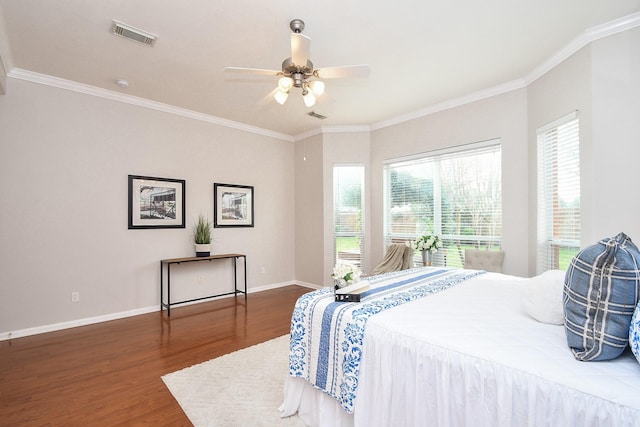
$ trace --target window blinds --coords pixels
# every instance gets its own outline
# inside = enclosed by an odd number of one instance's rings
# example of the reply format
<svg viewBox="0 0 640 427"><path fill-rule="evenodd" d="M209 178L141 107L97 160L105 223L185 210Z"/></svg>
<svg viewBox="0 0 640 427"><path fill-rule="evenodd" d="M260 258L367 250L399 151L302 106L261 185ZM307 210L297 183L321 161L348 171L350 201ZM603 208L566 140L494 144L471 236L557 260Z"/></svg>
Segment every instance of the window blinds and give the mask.
<svg viewBox="0 0 640 427"><path fill-rule="evenodd" d="M414 240L423 234L438 234L443 237L444 249L435 255L435 265L462 266L464 249L481 247L500 248L502 227L501 190L501 145L498 139L451 150L424 154L413 158L389 162L385 166L385 244Z"/></svg>
<svg viewBox="0 0 640 427"><path fill-rule="evenodd" d="M363 272L365 268L364 231L364 165L335 165L333 174L334 182L334 249L335 261L340 260L358 265Z"/></svg>
<svg viewBox="0 0 640 427"><path fill-rule="evenodd" d="M537 269L538 273L553 269L566 269L573 256L580 250L580 173L579 150L579 120L575 112L537 130L538 214L538 238Z"/></svg>

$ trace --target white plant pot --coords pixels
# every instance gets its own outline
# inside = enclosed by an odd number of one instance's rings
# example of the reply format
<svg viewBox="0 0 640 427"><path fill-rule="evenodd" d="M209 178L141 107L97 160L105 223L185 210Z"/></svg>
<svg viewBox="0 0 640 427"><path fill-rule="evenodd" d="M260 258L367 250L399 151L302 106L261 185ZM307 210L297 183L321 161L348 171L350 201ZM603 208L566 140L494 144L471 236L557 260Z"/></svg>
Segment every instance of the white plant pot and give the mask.
<svg viewBox="0 0 640 427"><path fill-rule="evenodd" d="M210 256L211 245L209 244L195 244L195 248L196 256L199 257L203 257Z"/></svg>

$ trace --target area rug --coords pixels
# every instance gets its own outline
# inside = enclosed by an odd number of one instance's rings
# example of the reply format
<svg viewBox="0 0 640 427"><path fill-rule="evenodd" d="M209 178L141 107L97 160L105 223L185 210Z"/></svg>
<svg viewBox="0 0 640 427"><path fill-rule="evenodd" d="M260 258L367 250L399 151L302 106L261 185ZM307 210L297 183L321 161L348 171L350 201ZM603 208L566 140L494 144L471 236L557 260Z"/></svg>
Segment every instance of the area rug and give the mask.
<svg viewBox="0 0 640 427"><path fill-rule="evenodd" d="M215 426L268 426L303 427L305 423L296 415L286 418L281 418L278 409L283 400L284 381L288 373L289 336L285 335L275 339L250 347L165 375L162 379L182 408L189 419L196 427Z"/></svg>

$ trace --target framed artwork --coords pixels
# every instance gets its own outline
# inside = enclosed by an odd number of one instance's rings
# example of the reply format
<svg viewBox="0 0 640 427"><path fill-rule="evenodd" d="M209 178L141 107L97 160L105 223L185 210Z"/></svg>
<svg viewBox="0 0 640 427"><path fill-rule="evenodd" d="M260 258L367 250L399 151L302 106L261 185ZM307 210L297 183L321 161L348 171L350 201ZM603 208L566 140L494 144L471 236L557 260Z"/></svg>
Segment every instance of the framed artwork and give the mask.
<svg viewBox="0 0 640 427"><path fill-rule="evenodd" d="M214 183L214 227L254 227L254 203L253 186L234 185L226 184Z"/></svg>
<svg viewBox="0 0 640 427"><path fill-rule="evenodd" d="M185 228L185 180L129 175L128 180L128 229L167 228Z"/></svg>

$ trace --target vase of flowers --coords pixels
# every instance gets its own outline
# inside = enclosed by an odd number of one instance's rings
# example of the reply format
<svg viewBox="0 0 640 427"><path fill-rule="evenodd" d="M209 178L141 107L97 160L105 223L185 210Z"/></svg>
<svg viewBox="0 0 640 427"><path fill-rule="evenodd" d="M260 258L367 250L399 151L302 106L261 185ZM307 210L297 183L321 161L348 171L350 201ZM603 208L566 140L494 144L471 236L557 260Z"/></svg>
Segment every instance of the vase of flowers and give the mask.
<svg viewBox="0 0 640 427"><path fill-rule="evenodd" d="M439 235L423 235L417 239L406 243L415 250L421 251L422 258L423 262L423 266L431 266L433 262L433 254L443 247L442 241Z"/></svg>
<svg viewBox="0 0 640 427"><path fill-rule="evenodd" d="M358 266L354 264L342 261L338 261L334 267L333 272L331 276L334 278L334 286L336 289L340 288L356 283L360 281L361 272Z"/></svg>

